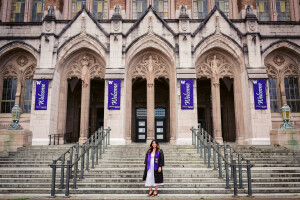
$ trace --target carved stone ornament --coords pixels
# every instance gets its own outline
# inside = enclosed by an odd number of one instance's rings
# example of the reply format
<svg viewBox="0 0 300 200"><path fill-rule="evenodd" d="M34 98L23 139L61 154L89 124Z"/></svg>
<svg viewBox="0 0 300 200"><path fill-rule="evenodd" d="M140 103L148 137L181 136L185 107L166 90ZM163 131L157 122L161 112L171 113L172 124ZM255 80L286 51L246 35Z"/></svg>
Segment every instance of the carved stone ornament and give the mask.
<svg viewBox="0 0 300 200"><path fill-rule="evenodd" d="M154 81L154 79L162 77L168 79L171 77L169 76L170 72L169 65L166 63L164 61L161 57L155 54L146 54L142 56L141 57L137 63L131 70L131 74L132 78L138 78L136 77L145 78L150 82Z"/></svg>
<svg viewBox="0 0 300 200"><path fill-rule="evenodd" d="M206 78L214 79L218 80L218 78L223 78L225 77L234 78L234 76L235 72L232 64L223 56L219 54L211 54L207 56L202 63L196 66L196 71L198 79L203 77Z"/></svg>
<svg viewBox="0 0 300 200"><path fill-rule="evenodd" d="M249 21L249 28L251 31L255 31L256 26L256 22L254 21Z"/></svg>
<svg viewBox="0 0 300 200"><path fill-rule="evenodd" d="M7 67L6 65L2 71L2 77L5 79L10 78L17 79L18 77L19 69L12 65L8 65Z"/></svg>
<svg viewBox="0 0 300 200"><path fill-rule="evenodd" d="M268 65L267 64L266 69L268 76L272 77L270 78L275 78L279 77L279 72L276 68L271 65Z"/></svg>
<svg viewBox="0 0 300 200"><path fill-rule="evenodd" d="M278 64L276 65L281 66L285 61L284 57L280 55L276 55L273 60L275 64Z"/></svg>
<svg viewBox="0 0 300 200"><path fill-rule="evenodd" d="M48 22L48 20L45 24L45 30L48 32L50 32L52 28L52 22Z"/></svg>
<svg viewBox="0 0 300 200"><path fill-rule="evenodd" d="M22 55L18 57L17 60L18 65L22 67L25 66L28 62L28 58L26 56Z"/></svg>
<svg viewBox="0 0 300 200"><path fill-rule="evenodd" d="M284 67L283 71L284 77L299 77L299 68L294 65L290 64L292 65L289 65L285 67Z"/></svg>
<svg viewBox="0 0 300 200"><path fill-rule="evenodd" d="M188 22L186 20L181 22L181 27L182 31L187 31L188 27Z"/></svg>
<svg viewBox="0 0 300 200"><path fill-rule="evenodd" d="M120 28L120 23L117 21L113 21L113 27L114 31L118 31Z"/></svg>

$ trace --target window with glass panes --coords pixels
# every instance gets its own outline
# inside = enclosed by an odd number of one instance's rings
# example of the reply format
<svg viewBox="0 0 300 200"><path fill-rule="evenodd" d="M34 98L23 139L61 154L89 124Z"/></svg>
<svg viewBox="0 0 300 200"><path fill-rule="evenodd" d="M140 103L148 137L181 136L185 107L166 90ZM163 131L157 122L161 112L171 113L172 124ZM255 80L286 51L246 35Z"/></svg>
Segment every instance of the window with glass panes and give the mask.
<svg viewBox="0 0 300 200"><path fill-rule="evenodd" d="M73 18L76 14L77 13L81 10L83 4L86 5L86 0L72 0L72 8L71 6L72 10L72 16Z"/></svg>
<svg viewBox="0 0 300 200"><path fill-rule="evenodd" d="M154 8L157 12L159 16L165 19L169 18L168 17L168 0L154 0Z"/></svg>
<svg viewBox="0 0 300 200"><path fill-rule="evenodd" d="M257 0L256 2L257 16L259 21L270 21L269 10L269 4L268 0Z"/></svg>
<svg viewBox="0 0 300 200"><path fill-rule="evenodd" d="M195 0L193 1L194 17L196 19L204 19L208 14L208 1L206 0Z"/></svg>
<svg viewBox="0 0 300 200"><path fill-rule="evenodd" d="M133 10L133 19L138 19L147 8L147 0L133 0L132 2L133 8L132 6Z"/></svg>
<svg viewBox="0 0 300 200"><path fill-rule="evenodd" d="M24 102L22 103L24 103L23 110L24 113L31 113L31 109L32 93L32 88L33 80L32 78L30 79L26 79L25 82L24 98Z"/></svg>
<svg viewBox="0 0 300 200"><path fill-rule="evenodd" d="M270 78L268 79L269 85L269 90L270 100L270 104L271 112L277 112L279 111L278 108L277 96L276 83L276 79L274 78Z"/></svg>
<svg viewBox="0 0 300 200"><path fill-rule="evenodd" d="M15 103L15 99L17 86L17 79L12 79L8 78L10 79L3 79L2 97L1 102L1 113L11 113L11 111Z"/></svg>
<svg viewBox="0 0 300 200"><path fill-rule="evenodd" d="M107 14L107 0L93 0L93 16L98 20L103 19L107 19L108 15Z"/></svg>
<svg viewBox="0 0 300 200"><path fill-rule="evenodd" d="M290 21L290 5L289 0L276 0L276 5L277 17L277 21Z"/></svg>
<svg viewBox="0 0 300 200"><path fill-rule="evenodd" d="M11 22L24 22L25 3L25 0L12 0L11 13Z"/></svg>
<svg viewBox="0 0 300 200"><path fill-rule="evenodd" d="M44 4L44 0L33 0L32 11L32 21L35 22L41 22L43 18Z"/></svg>
<svg viewBox="0 0 300 200"><path fill-rule="evenodd" d="M292 77L288 77L284 79L285 88L287 104L290 106L291 110L291 112L300 112L300 102L299 91L298 78Z"/></svg>
<svg viewBox="0 0 300 200"><path fill-rule="evenodd" d="M229 0L215 0L215 5L221 10L229 17Z"/></svg>

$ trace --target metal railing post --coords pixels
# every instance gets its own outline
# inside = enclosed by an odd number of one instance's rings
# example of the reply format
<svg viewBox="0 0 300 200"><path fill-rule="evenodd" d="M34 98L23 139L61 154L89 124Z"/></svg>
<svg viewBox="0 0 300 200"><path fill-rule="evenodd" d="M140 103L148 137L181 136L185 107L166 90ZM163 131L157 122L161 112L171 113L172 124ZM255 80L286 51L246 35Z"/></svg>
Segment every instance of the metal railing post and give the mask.
<svg viewBox="0 0 300 200"><path fill-rule="evenodd" d="M241 158L240 154L238 154L238 158L239 170L239 189L243 189L244 188L243 185L242 168L242 167L241 163L242 165Z"/></svg>
<svg viewBox="0 0 300 200"><path fill-rule="evenodd" d="M208 168L211 168L211 138L209 134L207 134L208 138Z"/></svg>
<svg viewBox="0 0 300 200"><path fill-rule="evenodd" d="M60 185L60 189L63 189L64 187L64 169L65 157L65 153L62 157L61 164L62 164L61 169L61 176Z"/></svg>
<svg viewBox="0 0 300 200"><path fill-rule="evenodd" d="M70 170L72 166L71 165L70 160L67 160L67 165L66 178L66 182L65 193L65 197L70 197L69 194L69 190L70 176L70 171L72 170Z"/></svg>
<svg viewBox="0 0 300 200"><path fill-rule="evenodd" d="M92 167L90 168L94 169L95 167L95 144L94 146L95 142L92 142L92 156L91 154L92 160Z"/></svg>
<svg viewBox="0 0 300 200"><path fill-rule="evenodd" d="M192 129L192 145L195 145L195 138L194 127L192 127L191 131Z"/></svg>
<svg viewBox="0 0 300 200"><path fill-rule="evenodd" d="M234 191L234 197L238 197L237 191L238 193L237 188L237 181L236 166L236 160L232 160L232 165L233 173L233 177Z"/></svg>
<svg viewBox="0 0 300 200"><path fill-rule="evenodd" d="M230 147L230 163L232 163L233 159L233 154L232 147ZM233 169L231 165L231 179L233 176Z"/></svg>
<svg viewBox="0 0 300 200"><path fill-rule="evenodd" d="M109 126L108 128L108 145L110 145L110 130L111 130Z"/></svg>
<svg viewBox="0 0 300 200"><path fill-rule="evenodd" d="M199 146L200 148L200 144L199 133L201 131L197 130L196 133L197 133L196 136L196 141L197 145L196 143L197 151L198 154L200 151Z"/></svg>
<svg viewBox="0 0 300 200"><path fill-rule="evenodd" d="M250 160L247 160L247 171L248 185L248 197L252 197L252 192L251 177L251 171Z"/></svg>
<svg viewBox="0 0 300 200"><path fill-rule="evenodd" d="M90 160L89 155L89 145L90 145L88 142L86 149L87 147L86 156L86 170L89 170L89 158Z"/></svg>
<svg viewBox="0 0 300 200"><path fill-rule="evenodd" d="M200 139L200 158L203 158L203 146L204 148L203 139L203 130L202 128L199 132L200 136L199 135Z"/></svg>
<svg viewBox="0 0 300 200"><path fill-rule="evenodd" d="M218 148L217 146L218 150L218 153L219 151L218 156L218 161L219 175L219 179L222 179L222 164L220 152L220 147L218 144Z"/></svg>
<svg viewBox="0 0 300 200"><path fill-rule="evenodd" d="M51 198L55 198L55 189L56 175L56 162L58 161L54 160L53 159L52 168L52 176L51 191L51 196L50 196Z"/></svg>
<svg viewBox="0 0 300 200"><path fill-rule="evenodd" d="M95 146L96 150L96 165L100 164L99 163L99 143L98 145L99 141L99 135L98 134L99 134L97 130L97 136L96 143L95 142L96 148Z"/></svg>
<svg viewBox="0 0 300 200"><path fill-rule="evenodd" d="M203 139L204 145L204 164L208 163L207 162L206 156L207 150L207 133L208 132L204 131L204 136L203 134L204 140Z"/></svg>
<svg viewBox="0 0 300 200"><path fill-rule="evenodd" d="M83 153L85 150L84 144L82 147L82 152L83 156L81 158L81 174L80 178L83 179L84 173L84 165L85 157Z"/></svg>
<svg viewBox="0 0 300 200"><path fill-rule="evenodd" d="M78 167L78 163L77 158L78 160L78 155L76 152L75 156L75 160L76 162L74 166L74 170L73 174L74 172L73 177L73 189L77 189L77 177Z"/></svg>
<svg viewBox="0 0 300 200"><path fill-rule="evenodd" d="M214 145L213 150L213 158L214 166L214 170L218 169L217 168L216 157L216 152L215 148L216 148L215 142L213 142L213 147Z"/></svg>
<svg viewBox="0 0 300 200"><path fill-rule="evenodd" d="M99 144L100 148L100 159L102 159L102 145L103 147L102 143L103 139L102 141L102 135L101 135Z"/></svg>
<svg viewBox="0 0 300 200"><path fill-rule="evenodd" d="M228 162L228 154L225 154L225 163L226 177L226 185L225 189L230 189L229 179L229 175Z"/></svg>

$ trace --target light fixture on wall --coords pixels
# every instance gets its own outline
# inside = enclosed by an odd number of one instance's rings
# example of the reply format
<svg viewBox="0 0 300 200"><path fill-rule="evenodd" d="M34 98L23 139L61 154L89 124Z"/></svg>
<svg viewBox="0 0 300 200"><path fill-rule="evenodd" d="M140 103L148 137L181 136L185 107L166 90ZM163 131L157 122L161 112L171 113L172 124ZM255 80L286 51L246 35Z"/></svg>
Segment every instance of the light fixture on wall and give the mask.
<svg viewBox="0 0 300 200"><path fill-rule="evenodd" d="M293 125L289 124L290 119L291 111L290 107L286 104L288 103L284 103L280 110L281 111L281 115L283 119L283 121L284 123L280 125L280 129L295 129Z"/></svg>
<svg viewBox="0 0 300 200"><path fill-rule="evenodd" d="M12 111L12 121L13 123L9 125L8 130L20 130L22 129L21 125L18 124L22 111L19 106L19 104L15 104L14 107L13 106L11 113Z"/></svg>

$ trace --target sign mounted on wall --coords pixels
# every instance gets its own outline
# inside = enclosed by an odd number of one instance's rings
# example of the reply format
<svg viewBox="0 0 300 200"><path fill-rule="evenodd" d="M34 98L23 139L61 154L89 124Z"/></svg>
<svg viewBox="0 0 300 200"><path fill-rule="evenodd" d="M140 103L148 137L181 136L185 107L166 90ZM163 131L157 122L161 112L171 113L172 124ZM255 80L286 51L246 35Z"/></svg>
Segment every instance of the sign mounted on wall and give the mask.
<svg viewBox="0 0 300 200"><path fill-rule="evenodd" d="M120 92L121 86L121 80L108 80L108 109L111 110L120 110L120 96L121 90Z"/></svg>
<svg viewBox="0 0 300 200"><path fill-rule="evenodd" d="M257 79L253 80L254 97L255 109L267 109L266 95L265 80L263 79Z"/></svg>
<svg viewBox="0 0 300 200"><path fill-rule="evenodd" d="M49 80L37 80L36 83L36 88L35 105L35 110L47 110L47 104L48 90Z"/></svg>
<svg viewBox="0 0 300 200"><path fill-rule="evenodd" d="M193 102L193 80L191 79L182 79L181 81L180 79L181 87L181 109L189 109L193 110L194 109Z"/></svg>

